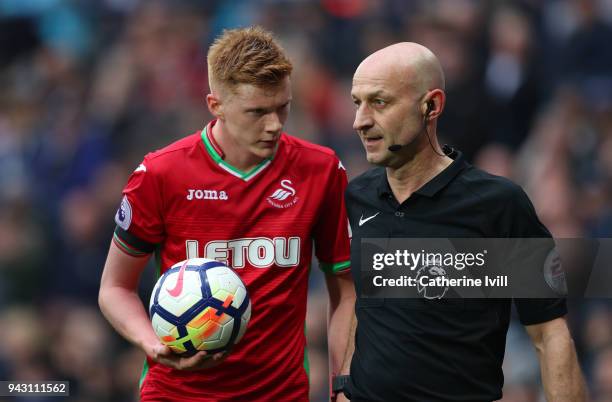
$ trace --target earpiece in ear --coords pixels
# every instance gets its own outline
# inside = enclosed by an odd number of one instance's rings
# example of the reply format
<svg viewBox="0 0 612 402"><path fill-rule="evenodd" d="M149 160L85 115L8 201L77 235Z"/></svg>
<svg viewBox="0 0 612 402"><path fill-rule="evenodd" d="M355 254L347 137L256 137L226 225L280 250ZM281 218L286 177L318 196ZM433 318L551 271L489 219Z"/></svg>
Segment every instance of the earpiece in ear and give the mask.
<svg viewBox="0 0 612 402"><path fill-rule="evenodd" d="M433 110L435 105L434 104L433 99L432 101L431 99L427 101L427 104L425 113L425 117L426 119Z"/></svg>

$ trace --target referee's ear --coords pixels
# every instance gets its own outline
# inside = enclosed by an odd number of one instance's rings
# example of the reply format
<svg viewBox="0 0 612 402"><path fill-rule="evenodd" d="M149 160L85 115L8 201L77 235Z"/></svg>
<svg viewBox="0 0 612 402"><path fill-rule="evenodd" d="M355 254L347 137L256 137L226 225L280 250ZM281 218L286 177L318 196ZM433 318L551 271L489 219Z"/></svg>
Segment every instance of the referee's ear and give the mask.
<svg viewBox="0 0 612 402"><path fill-rule="evenodd" d="M433 89L427 94L421 107L423 115L425 120L428 121L436 119L441 115L445 105L446 95L442 89Z"/></svg>

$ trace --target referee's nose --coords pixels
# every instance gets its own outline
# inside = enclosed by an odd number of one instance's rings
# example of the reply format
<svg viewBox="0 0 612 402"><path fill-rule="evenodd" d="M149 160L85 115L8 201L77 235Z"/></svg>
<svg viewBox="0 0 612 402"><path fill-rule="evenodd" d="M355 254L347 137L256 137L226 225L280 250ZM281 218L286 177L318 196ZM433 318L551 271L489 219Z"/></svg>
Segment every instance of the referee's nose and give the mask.
<svg viewBox="0 0 612 402"><path fill-rule="evenodd" d="M366 131L374 125L374 121L369 106L364 102L359 105L360 106L356 109L355 120L354 118L353 128L360 133L362 133Z"/></svg>

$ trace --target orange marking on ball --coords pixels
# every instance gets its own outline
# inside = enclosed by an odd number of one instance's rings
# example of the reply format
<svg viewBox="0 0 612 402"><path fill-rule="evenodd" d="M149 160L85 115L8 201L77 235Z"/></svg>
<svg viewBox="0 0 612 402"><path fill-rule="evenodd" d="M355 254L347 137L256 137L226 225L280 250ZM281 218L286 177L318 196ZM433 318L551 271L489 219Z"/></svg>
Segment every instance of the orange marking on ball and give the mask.
<svg viewBox="0 0 612 402"><path fill-rule="evenodd" d="M211 312L210 310L216 311L216 310L212 308L208 308L200 317L191 324L193 327L198 328L200 327L207 322L211 320Z"/></svg>
<svg viewBox="0 0 612 402"><path fill-rule="evenodd" d="M203 331L199 334L198 338L202 340L207 338L211 335L218 330L219 326L214 324L219 323L225 314L219 316L216 314L217 310L211 307L210 308L202 318L206 317L206 320L201 321L205 321L203 325Z"/></svg>
<svg viewBox="0 0 612 402"><path fill-rule="evenodd" d="M204 326L206 327L200 336L200 339L206 339L216 331L218 330L218 326L214 324L216 323L214 322L209 322Z"/></svg>
<svg viewBox="0 0 612 402"><path fill-rule="evenodd" d="M224 309L225 308L228 308L231 303L232 303L233 299L233 295L228 295L225 300L223 304Z"/></svg>

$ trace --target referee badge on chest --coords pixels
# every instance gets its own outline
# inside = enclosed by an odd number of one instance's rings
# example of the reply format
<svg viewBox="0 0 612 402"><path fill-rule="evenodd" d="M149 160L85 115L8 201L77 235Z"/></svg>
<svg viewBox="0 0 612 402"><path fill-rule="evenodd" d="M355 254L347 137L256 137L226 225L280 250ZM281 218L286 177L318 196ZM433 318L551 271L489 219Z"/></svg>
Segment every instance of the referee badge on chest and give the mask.
<svg viewBox="0 0 612 402"><path fill-rule="evenodd" d="M271 205L276 208L283 209L291 207L295 205L299 201L299 197L297 194L294 183L289 179L283 179L275 188L271 194L266 197L266 201Z"/></svg>

